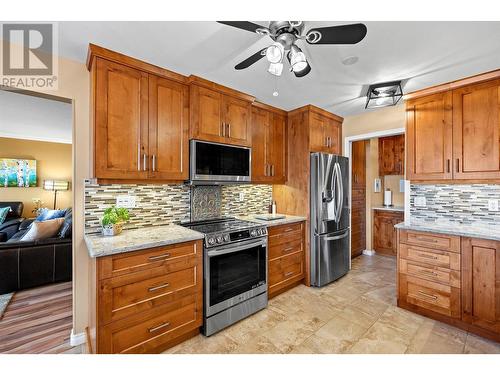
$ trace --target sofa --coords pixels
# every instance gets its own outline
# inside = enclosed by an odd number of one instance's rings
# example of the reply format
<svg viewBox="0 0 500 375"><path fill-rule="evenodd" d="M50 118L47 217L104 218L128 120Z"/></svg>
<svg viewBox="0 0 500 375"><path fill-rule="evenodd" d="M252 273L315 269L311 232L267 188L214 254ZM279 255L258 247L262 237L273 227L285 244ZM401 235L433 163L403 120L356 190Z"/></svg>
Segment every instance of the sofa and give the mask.
<svg viewBox="0 0 500 375"><path fill-rule="evenodd" d="M33 219L23 219L17 226L16 232L5 242L0 242L0 294L31 288L57 282L70 281L72 277L72 210L67 208L64 218L64 223L55 237L33 241L22 241L22 236L28 231Z"/></svg>
<svg viewBox="0 0 500 375"><path fill-rule="evenodd" d="M25 219L21 216L25 205L21 202L0 202L0 208L10 207L10 211L8 213L4 222L0 224L0 242L5 242L11 238L18 230L20 223Z"/></svg>

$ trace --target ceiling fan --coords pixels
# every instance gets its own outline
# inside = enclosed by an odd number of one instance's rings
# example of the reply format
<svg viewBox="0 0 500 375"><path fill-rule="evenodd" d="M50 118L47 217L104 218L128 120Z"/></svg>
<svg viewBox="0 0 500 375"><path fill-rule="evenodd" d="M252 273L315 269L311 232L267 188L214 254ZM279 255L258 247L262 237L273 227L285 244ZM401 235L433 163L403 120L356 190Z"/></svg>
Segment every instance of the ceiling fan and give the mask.
<svg viewBox="0 0 500 375"><path fill-rule="evenodd" d="M268 71L277 76L281 75L283 68L283 62L286 56L291 69L296 77L303 77L311 71L311 67L305 55L296 43L299 40L304 40L309 44L313 45L318 44L355 44L361 41L365 36L367 32L366 26L361 23L327 27L313 28L304 33L305 26L304 21L270 21L268 27L264 27L254 23L246 21L217 21L220 23L259 34L268 36L274 41L271 45L257 52L235 66L235 70L241 70L247 68L261 59L266 56L270 64Z"/></svg>

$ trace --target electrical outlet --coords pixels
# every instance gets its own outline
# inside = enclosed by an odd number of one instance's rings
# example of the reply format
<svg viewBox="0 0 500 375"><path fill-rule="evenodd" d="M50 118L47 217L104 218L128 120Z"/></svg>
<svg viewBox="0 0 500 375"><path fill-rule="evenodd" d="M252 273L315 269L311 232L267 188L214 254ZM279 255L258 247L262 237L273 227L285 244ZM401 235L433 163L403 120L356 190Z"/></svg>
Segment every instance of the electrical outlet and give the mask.
<svg viewBox="0 0 500 375"><path fill-rule="evenodd" d="M414 202L415 206L420 207L426 207L426 200L425 196L417 196L419 197L415 197Z"/></svg>
<svg viewBox="0 0 500 375"><path fill-rule="evenodd" d="M244 194L245 193L241 192L239 194L239 201L242 202L244 201Z"/></svg>
<svg viewBox="0 0 500 375"><path fill-rule="evenodd" d="M116 205L117 207L126 208L135 208L136 204L136 198L135 196L125 195L120 195L122 196L117 196L116 201Z"/></svg>
<svg viewBox="0 0 500 375"><path fill-rule="evenodd" d="M488 210L491 211L499 211L499 207L498 200L494 199L490 199L489 201L488 199Z"/></svg>

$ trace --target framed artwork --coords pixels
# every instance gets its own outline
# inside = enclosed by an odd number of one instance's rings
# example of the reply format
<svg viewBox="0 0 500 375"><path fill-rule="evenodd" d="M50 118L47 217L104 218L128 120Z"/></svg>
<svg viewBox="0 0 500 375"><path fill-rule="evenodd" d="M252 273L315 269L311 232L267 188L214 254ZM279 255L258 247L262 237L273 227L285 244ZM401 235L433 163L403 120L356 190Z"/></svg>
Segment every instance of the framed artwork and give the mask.
<svg viewBox="0 0 500 375"><path fill-rule="evenodd" d="M37 185L36 160L12 159L0 158L0 187L36 187Z"/></svg>

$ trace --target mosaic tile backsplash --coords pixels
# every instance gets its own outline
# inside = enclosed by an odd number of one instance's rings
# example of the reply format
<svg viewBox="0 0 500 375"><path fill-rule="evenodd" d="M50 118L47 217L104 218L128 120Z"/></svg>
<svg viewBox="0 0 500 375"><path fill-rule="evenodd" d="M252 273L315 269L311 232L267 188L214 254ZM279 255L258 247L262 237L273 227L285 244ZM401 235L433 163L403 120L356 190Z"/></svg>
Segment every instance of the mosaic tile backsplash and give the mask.
<svg viewBox="0 0 500 375"><path fill-rule="evenodd" d="M488 200L493 199L500 200L500 185L484 184L462 185L448 185L444 184L430 185L412 185L410 189L410 223L417 223L455 224L472 224L480 226L500 226L500 212L488 211ZM415 206L415 197L424 196L426 200L426 207Z"/></svg>
<svg viewBox="0 0 500 375"><path fill-rule="evenodd" d="M136 207L130 210L130 220L123 228L129 229L168 224L181 221L200 220L223 216L232 216L265 213L272 199L272 185L235 185L213 186L189 186L181 184L163 185L155 185L117 184L105 185L87 184L85 190L85 233L93 233L101 231L99 221L105 209L116 204L116 198L120 195L130 195L136 197ZM243 193L243 202L239 201L240 193Z"/></svg>

